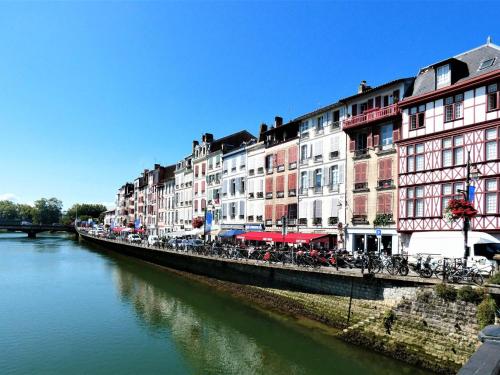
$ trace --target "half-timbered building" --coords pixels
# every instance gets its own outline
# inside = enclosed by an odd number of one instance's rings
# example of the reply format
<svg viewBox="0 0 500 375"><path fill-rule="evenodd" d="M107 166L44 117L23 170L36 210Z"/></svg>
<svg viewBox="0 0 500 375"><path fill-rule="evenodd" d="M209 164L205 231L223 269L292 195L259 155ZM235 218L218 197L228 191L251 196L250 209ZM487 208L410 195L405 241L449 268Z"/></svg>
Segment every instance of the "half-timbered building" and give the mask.
<svg viewBox="0 0 500 375"><path fill-rule="evenodd" d="M488 232L500 238L500 215L498 199L500 188L499 140L500 122L500 48L488 40L487 44L431 65L421 69L416 78L412 95L398 104L402 110L402 121L401 136L398 143L399 197L399 213L398 228L406 241L414 231L439 231L462 230L462 221L450 222L443 218L448 201L453 198L461 198L466 184L467 159L469 152L471 163L476 165L481 174L479 180L471 182L476 188L474 204L479 213L471 222L472 230Z"/></svg>

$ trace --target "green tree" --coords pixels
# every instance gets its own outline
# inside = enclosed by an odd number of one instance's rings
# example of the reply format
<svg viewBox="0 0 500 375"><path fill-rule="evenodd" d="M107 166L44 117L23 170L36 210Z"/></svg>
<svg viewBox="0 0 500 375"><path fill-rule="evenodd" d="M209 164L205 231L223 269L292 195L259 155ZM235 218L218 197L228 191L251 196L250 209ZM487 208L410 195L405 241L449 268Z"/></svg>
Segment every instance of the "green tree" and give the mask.
<svg viewBox="0 0 500 375"><path fill-rule="evenodd" d="M0 201L0 221L8 221L19 220L19 216L18 212L17 205L11 201L5 200L4 201Z"/></svg>
<svg viewBox="0 0 500 375"><path fill-rule="evenodd" d="M52 198L48 199L46 198L42 198L34 202L35 213L34 211L33 220L34 222L40 224L46 224L59 223L61 218L62 206L62 202L56 198Z"/></svg>
<svg viewBox="0 0 500 375"><path fill-rule="evenodd" d="M35 208L27 204L18 204L17 207L18 215L20 220L23 220L32 222L35 215Z"/></svg>
<svg viewBox="0 0 500 375"><path fill-rule="evenodd" d="M99 204L82 203L78 204L75 204L69 209L64 216L63 223L70 224L74 220L77 214L79 219L84 220L84 218L95 218L93 219L99 218L101 214L107 210L106 206Z"/></svg>

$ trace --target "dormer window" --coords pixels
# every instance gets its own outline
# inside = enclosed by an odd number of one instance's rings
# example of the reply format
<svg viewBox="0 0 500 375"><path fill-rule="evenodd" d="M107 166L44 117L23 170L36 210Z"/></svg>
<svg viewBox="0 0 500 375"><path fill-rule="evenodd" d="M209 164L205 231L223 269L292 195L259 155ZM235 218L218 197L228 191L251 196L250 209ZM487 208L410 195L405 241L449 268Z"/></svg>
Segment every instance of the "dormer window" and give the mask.
<svg viewBox="0 0 500 375"><path fill-rule="evenodd" d="M441 87L449 86L451 83L451 73L449 64L441 66L436 69L436 89L443 88Z"/></svg>

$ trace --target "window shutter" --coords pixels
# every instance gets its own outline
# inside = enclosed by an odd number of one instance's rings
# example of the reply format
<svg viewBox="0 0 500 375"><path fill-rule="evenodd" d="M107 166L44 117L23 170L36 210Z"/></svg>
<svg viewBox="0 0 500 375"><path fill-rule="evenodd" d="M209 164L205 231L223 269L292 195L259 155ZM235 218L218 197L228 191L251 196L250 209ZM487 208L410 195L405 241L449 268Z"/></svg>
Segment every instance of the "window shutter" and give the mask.
<svg viewBox="0 0 500 375"><path fill-rule="evenodd" d="M293 173L293 174L288 175L288 188L289 190L296 189L297 185L297 173Z"/></svg>
<svg viewBox="0 0 500 375"><path fill-rule="evenodd" d="M206 188L205 183L205 181L202 181L201 184L201 190L202 194L204 192Z"/></svg>
<svg viewBox="0 0 500 375"><path fill-rule="evenodd" d="M356 183L360 183L362 179L362 175L361 166L363 164L358 163L354 165L354 170L355 178L354 182Z"/></svg>
<svg viewBox="0 0 500 375"><path fill-rule="evenodd" d="M376 147L380 145L380 137L377 133L375 136L374 134L374 146Z"/></svg>
<svg viewBox="0 0 500 375"><path fill-rule="evenodd" d="M385 178L385 159L378 159L378 180L384 180Z"/></svg>
<svg viewBox="0 0 500 375"><path fill-rule="evenodd" d="M388 158L386 159L385 172L385 179L392 179L392 162L393 162L392 158Z"/></svg>
<svg viewBox="0 0 500 375"><path fill-rule="evenodd" d="M320 141L316 142L315 141L314 149L315 151L314 156L321 156L322 154L322 142Z"/></svg>
<svg viewBox="0 0 500 375"><path fill-rule="evenodd" d="M296 163L298 158L298 146L294 146L288 149L288 163Z"/></svg>
<svg viewBox="0 0 500 375"><path fill-rule="evenodd" d="M198 209L198 200L195 200L194 203L194 207L196 212Z"/></svg>
<svg viewBox="0 0 500 375"><path fill-rule="evenodd" d="M383 194L379 194L377 197L377 213L384 213L385 203L385 195Z"/></svg>
<svg viewBox="0 0 500 375"><path fill-rule="evenodd" d="M307 218L307 202L303 200L299 202L299 208L298 217L302 219L303 218Z"/></svg>
<svg viewBox="0 0 500 375"><path fill-rule="evenodd" d="M194 191L196 195L198 192L198 183L195 183L194 186Z"/></svg>
<svg viewBox="0 0 500 375"><path fill-rule="evenodd" d="M371 134L368 134L367 137L367 148L369 148L369 149L373 147L373 139Z"/></svg>
<svg viewBox="0 0 500 375"><path fill-rule="evenodd" d="M329 186L330 184L330 168L328 167L324 167L323 170L323 186Z"/></svg>
<svg viewBox="0 0 500 375"><path fill-rule="evenodd" d="M245 215L245 201L240 201L239 214L240 215Z"/></svg>
<svg viewBox="0 0 500 375"><path fill-rule="evenodd" d="M248 181L248 193L253 193L255 192L254 187L254 180L252 179Z"/></svg>
<svg viewBox="0 0 500 375"><path fill-rule="evenodd" d="M255 159L253 158L248 157L248 170L251 170L255 168Z"/></svg>
<svg viewBox="0 0 500 375"><path fill-rule="evenodd" d="M273 206L271 205L266 205L265 208L265 219L268 220L272 220L272 216Z"/></svg>
<svg viewBox="0 0 500 375"><path fill-rule="evenodd" d="M262 179L261 178L258 182L258 190L257 192L263 193L264 189L263 190L264 184L264 180Z"/></svg>
<svg viewBox="0 0 500 375"><path fill-rule="evenodd" d="M386 195L385 202L385 207L384 209L385 213L392 213L392 195L391 193L387 193Z"/></svg>
<svg viewBox="0 0 500 375"><path fill-rule="evenodd" d="M349 150L350 152L354 152L355 150L356 145L355 140L351 140L349 143Z"/></svg>
<svg viewBox="0 0 500 375"><path fill-rule="evenodd" d="M281 175L277 177L276 182L276 191L279 192L283 192L284 190L284 175Z"/></svg>
<svg viewBox="0 0 500 375"><path fill-rule="evenodd" d="M338 197L333 197L331 200L331 217L338 217Z"/></svg>
<svg viewBox="0 0 500 375"><path fill-rule="evenodd" d="M367 180L367 163L363 163L361 164L360 165L360 181L358 182L366 182Z"/></svg>
<svg viewBox="0 0 500 375"><path fill-rule="evenodd" d="M339 137L337 136L333 136L331 139L331 151L334 152L339 151Z"/></svg>
<svg viewBox="0 0 500 375"><path fill-rule="evenodd" d="M203 199L201 201L201 208L203 211L206 207L206 201L207 200Z"/></svg>
<svg viewBox="0 0 500 375"><path fill-rule="evenodd" d="M206 163L203 163L202 166L202 174L205 174L206 172Z"/></svg>
<svg viewBox="0 0 500 375"><path fill-rule="evenodd" d="M394 130L393 133L393 142L395 142L399 141L399 137L400 133L398 128L397 130Z"/></svg>
<svg viewBox="0 0 500 375"><path fill-rule="evenodd" d="M313 171L309 171L308 173L309 187L309 188L313 188L314 186L314 173Z"/></svg>
<svg viewBox="0 0 500 375"><path fill-rule="evenodd" d="M339 184L343 184L344 182L344 164L339 164L338 169L339 167Z"/></svg>
<svg viewBox="0 0 500 375"><path fill-rule="evenodd" d="M247 208L247 216L254 216L254 205L250 203Z"/></svg>
<svg viewBox="0 0 500 375"><path fill-rule="evenodd" d="M273 178L271 177L267 177L266 180L266 193L270 193L273 192Z"/></svg>

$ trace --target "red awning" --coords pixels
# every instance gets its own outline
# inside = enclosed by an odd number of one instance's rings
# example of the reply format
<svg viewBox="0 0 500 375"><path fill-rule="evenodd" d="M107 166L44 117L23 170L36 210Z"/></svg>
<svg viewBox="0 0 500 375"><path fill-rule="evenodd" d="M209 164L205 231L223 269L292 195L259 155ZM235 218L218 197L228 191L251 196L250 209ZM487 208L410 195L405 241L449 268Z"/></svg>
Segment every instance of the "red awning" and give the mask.
<svg viewBox="0 0 500 375"><path fill-rule="evenodd" d="M273 242L282 242L283 238L282 234L278 232L248 232L236 236L237 239L244 240L252 240L256 241Z"/></svg>
<svg viewBox="0 0 500 375"><path fill-rule="evenodd" d="M287 243L304 244L308 244L312 241L313 241L321 239L327 239L329 235L328 234L308 233L290 233L285 236L285 240Z"/></svg>
<svg viewBox="0 0 500 375"><path fill-rule="evenodd" d="M308 233L290 233L284 236L279 232L248 232L236 236L237 239L249 241L252 240L256 241L271 242L282 242L296 244L308 244L312 241L324 238L326 239L329 235L328 234Z"/></svg>
<svg viewBox="0 0 500 375"><path fill-rule="evenodd" d="M114 227L113 230L113 232L117 232L117 233L121 232L124 228L120 227Z"/></svg>

